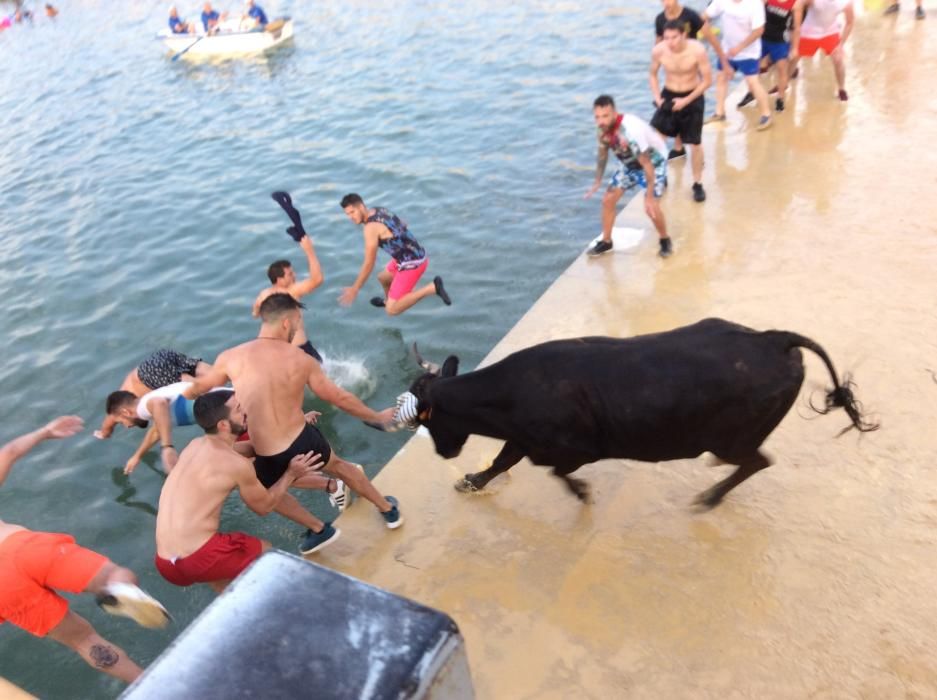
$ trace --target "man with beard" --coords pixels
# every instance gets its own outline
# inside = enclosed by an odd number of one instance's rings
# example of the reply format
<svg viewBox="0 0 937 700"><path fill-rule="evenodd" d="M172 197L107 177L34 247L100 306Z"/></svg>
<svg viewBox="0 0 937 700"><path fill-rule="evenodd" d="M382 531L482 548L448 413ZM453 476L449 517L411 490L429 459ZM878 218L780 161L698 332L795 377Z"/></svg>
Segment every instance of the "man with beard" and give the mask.
<svg viewBox="0 0 937 700"><path fill-rule="evenodd" d="M395 498L382 496L357 466L339 457L316 426L309 424L303 411L304 392L307 386L320 399L361 420L383 424L389 422L395 413L393 407L381 412L372 410L353 394L335 385L324 373L319 363L292 343L302 324L301 310L305 307L290 294L276 293L267 297L258 308L262 323L258 338L221 352L208 375L198 377L182 394L190 400L231 381L250 421L250 437L255 456L254 467L261 483L269 490L278 482L295 456L312 452L322 456L322 471L341 479L347 487L374 505L381 514L387 528L396 529L404 522ZM311 554L337 538L339 531L329 523L323 523L309 514L292 495L285 495L276 507L278 513L308 528L299 549L302 554ZM296 488L321 488L322 476L299 479L292 485Z"/></svg>
<svg viewBox="0 0 937 700"><path fill-rule="evenodd" d="M250 460L234 450L235 441L246 432L246 418L234 392L229 389L207 393L195 401L194 412L196 420L206 433L204 437L193 440L183 451L176 466L166 480L161 493L157 517L155 567L166 580L178 586L188 586L201 581L220 593L228 583L270 547L269 543L241 532L219 533L221 510L231 492L236 489L247 506L261 516L269 514L295 481L311 473L321 465L321 456L311 452L295 456L278 480L268 490L260 483Z"/></svg>

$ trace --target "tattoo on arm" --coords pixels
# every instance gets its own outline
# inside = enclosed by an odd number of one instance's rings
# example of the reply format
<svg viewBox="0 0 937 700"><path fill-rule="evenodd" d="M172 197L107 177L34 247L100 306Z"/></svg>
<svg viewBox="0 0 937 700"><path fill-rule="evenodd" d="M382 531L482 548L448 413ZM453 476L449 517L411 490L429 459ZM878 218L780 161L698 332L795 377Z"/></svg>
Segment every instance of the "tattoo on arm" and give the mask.
<svg viewBox="0 0 937 700"><path fill-rule="evenodd" d="M606 169L608 158L608 149L599 147L597 162L597 171L596 175L597 179L601 179Z"/></svg>
<svg viewBox="0 0 937 700"><path fill-rule="evenodd" d="M92 645L90 652L91 658L96 668L110 668L117 664L119 660L119 656L115 650L109 645Z"/></svg>

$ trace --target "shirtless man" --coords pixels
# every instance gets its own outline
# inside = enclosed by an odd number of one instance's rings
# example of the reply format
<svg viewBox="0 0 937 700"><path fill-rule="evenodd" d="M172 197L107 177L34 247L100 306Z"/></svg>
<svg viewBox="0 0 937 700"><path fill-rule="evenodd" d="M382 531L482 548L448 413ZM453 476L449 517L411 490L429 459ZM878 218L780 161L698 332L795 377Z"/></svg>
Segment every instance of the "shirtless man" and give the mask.
<svg viewBox="0 0 937 700"><path fill-rule="evenodd" d="M55 590L77 593L87 592L95 595L100 606L107 612L128 617L146 627L163 627L169 620L165 608L137 587L137 578L131 570L116 565L106 557L77 545L72 537L64 534L31 531L22 526L0 521L0 623L9 622L39 637L47 636L73 650L93 668L129 683L136 679L142 671L121 648L101 637L89 622L69 609L68 603ZM82 420L75 416L62 416L42 428L18 438L0 448L0 486L5 481L14 463L45 440L70 437L82 429Z"/></svg>
<svg viewBox="0 0 937 700"><path fill-rule="evenodd" d="M291 344L301 324L302 304L288 294L271 294L259 307L262 323L258 338L220 353L208 375L196 379L183 395L188 398L194 398L230 380L250 422L250 435L256 456L254 466L260 481L267 489L276 484L295 455L313 452L322 456L323 470L338 477L350 488L376 506L391 530L403 523L395 498L382 496L356 466L340 458L315 426L308 424L302 409L305 386L309 387L319 398L360 419L384 424L393 420L394 408L379 413L369 408L355 396L332 383L323 372L318 362ZM279 502L275 512L309 528L300 549L303 554L315 551L334 537L324 524L306 511L292 495L287 494ZM322 488L310 484L311 476L293 482L295 488Z"/></svg>
<svg viewBox="0 0 937 700"><path fill-rule="evenodd" d="M393 213L381 207L369 209L358 194L350 193L341 200L340 205L351 222L363 226L364 246L364 260L357 278L351 287L344 288L339 300L342 305L347 306L353 303L358 293L368 279L374 267L378 248L385 250L392 258L384 270L378 273L378 279L384 290L384 297L375 297L370 300L371 305L385 308L387 315L398 315L426 297L438 295L447 306L451 304L451 300L443 285L443 279L438 276L430 283L415 291L414 288L428 266L428 259L423 248L409 230L406 223Z"/></svg>
<svg viewBox="0 0 937 700"><path fill-rule="evenodd" d="M154 390L180 381L191 381L194 377L206 373L211 367L199 358L192 358L167 347L156 351L146 358L126 376L119 390L131 393L137 397L141 397ZM95 438L104 439L110 437L117 423L111 416L105 416L100 429L94 433Z"/></svg>
<svg viewBox="0 0 937 700"><path fill-rule="evenodd" d="M234 450L235 441L246 432L246 418L233 390L218 390L199 397L194 406L195 419L205 432L205 437L195 439L183 450L176 467L166 480L160 496L156 527L156 568L167 581L180 587L205 582L218 593L234 578L270 547L270 543L241 532L219 533L221 510L231 492L236 489L244 503L258 515L265 516L271 512L293 483L321 466L318 455L310 453L293 457L281 477L268 489L260 483L250 460Z"/></svg>
<svg viewBox="0 0 937 700"><path fill-rule="evenodd" d="M692 188L694 201L705 202L706 195L701 181L704 162L701 144L701 137L704 118L704 94L712 82L711 70L705 47L697 40L687 38L685 23L678 20L669 20L664 24L663 40L652 48L649 81L655 104L658 108L650 124L664 135L679 138L690 147L692 169L694 182ZM660 89L658 73L662 66L665 74L664 90Z"/></svg>
<svg viewBox="0 0 937 700"><path fill-rule="evenodd" d="M308 278L298 282L289 260L278 260L270 265L267 274L272 285L260 291L253 305L252 316L258 317L261 304L269 295L277 293L287 293L297 300L313 291L321 285L324 279L311 239L302 228L301 219L298 226L294 225L288 229L288 233L298 242L306 256L309 272ZM292 342L318 362L322 363L322 357L307 338L303 322ZM293 218L293 212L298 219L300 213L293 208L288 194L284 192L274 192L273 197Z"/></svg>

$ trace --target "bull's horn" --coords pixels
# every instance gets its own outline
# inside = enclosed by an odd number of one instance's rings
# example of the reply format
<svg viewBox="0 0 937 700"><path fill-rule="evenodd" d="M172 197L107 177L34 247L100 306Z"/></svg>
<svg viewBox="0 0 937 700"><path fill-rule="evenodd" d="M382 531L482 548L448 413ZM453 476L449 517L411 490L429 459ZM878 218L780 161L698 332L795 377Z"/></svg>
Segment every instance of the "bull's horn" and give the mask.
<svg viewBox="0 0 937 700"><path fill-rule="evenodd" d="M421 355L418 350L416 342L414 342L412 348L413 353L418 365L426 371L430 373L438 375L441 369L439 365L426 361Z"/></svg>

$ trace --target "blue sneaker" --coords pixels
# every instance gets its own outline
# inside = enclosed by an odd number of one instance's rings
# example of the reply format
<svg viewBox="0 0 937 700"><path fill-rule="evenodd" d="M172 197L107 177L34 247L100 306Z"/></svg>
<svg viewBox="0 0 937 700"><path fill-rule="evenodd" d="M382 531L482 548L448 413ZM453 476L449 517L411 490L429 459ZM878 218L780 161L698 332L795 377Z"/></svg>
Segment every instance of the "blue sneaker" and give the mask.
<svg viewBox="0 0 937 700"><path fill-rule="evenodd" d="M341 533L339 529L333 527L331 523L325 523L322 531L318 533L308 530L299 548L300 553L304 555L308 555L313 553L332 543L338 539Z"/></svg>
<svg viewBox="0 0 937 700"><path fill-rule="evenodd" d="M399 527L403 524L403 519L399 511L397 499L392 496L385 496L386 499L392 506L391 510L381 513L388 529L395 529Z"/></svg>

